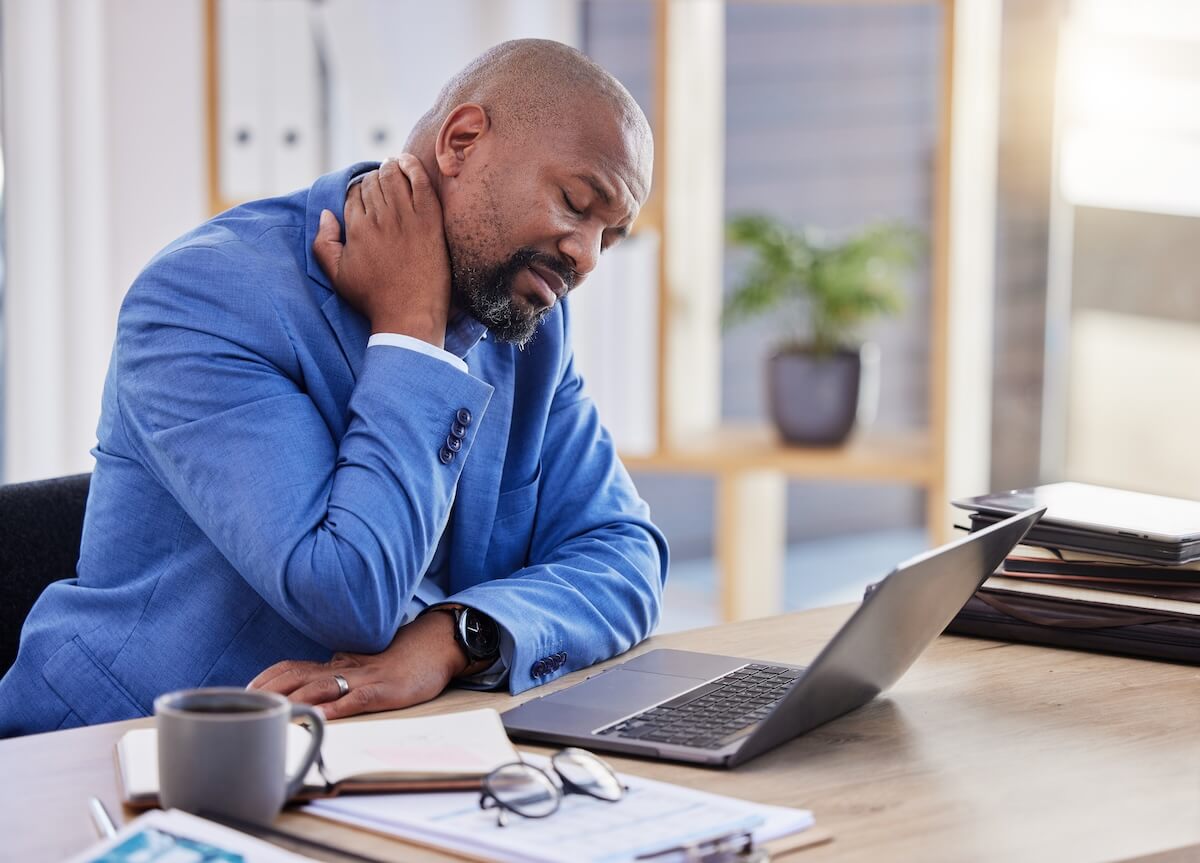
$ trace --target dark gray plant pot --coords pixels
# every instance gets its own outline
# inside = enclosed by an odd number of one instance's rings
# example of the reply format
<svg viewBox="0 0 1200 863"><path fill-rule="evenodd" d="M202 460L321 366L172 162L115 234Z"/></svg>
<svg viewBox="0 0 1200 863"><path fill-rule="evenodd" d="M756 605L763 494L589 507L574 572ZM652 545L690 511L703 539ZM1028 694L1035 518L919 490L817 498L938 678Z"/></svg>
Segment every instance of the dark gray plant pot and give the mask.
<svg viewBox="0 0 1200 863"><path fill-rule="evenodd" d="M768 360L768 397L773 420L786 442L807 445L835 445L843 443L853 430L860 411L860 397L863 381L863 352L844 349L825 355L818 355L806 350L793 348L774 353Z"/></svg>

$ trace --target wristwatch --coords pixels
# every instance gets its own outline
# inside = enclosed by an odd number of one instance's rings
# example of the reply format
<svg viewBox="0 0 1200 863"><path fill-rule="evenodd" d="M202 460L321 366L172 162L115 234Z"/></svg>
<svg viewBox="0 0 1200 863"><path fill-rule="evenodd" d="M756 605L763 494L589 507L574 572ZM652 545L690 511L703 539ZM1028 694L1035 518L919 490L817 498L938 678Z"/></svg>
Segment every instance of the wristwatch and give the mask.
<svg viewBox="0 0 1200 863"><path fill-rule="evenodd" d="M470 607L454 604L442 604L428 607L423 613L437 611L449 613L454 617L454 638L468 658L468 668L485 661L494 662L499 655L500 638L499 627L490 617Z"/></svg>

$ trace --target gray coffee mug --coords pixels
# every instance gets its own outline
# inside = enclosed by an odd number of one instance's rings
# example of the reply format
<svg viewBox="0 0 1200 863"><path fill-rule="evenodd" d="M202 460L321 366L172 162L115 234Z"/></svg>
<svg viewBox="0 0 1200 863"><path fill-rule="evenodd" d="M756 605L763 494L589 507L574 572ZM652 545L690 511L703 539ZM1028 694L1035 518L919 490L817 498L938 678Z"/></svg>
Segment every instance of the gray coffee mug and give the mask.
<svg viewBox="0 0 1200 863"><path fill-rule="evenodd" d="M279 694L235 688L205 688L166 693L154 702L157 726L160 801L163 808L176 808L197 814L206 812L260 824L271 824L286 801L296 794L319 753L324 731L323 716L312 706L292 703ZM299 770L294 777L286 777L287 728L293 718L304 716L311 720L312 739Z"/></svg>

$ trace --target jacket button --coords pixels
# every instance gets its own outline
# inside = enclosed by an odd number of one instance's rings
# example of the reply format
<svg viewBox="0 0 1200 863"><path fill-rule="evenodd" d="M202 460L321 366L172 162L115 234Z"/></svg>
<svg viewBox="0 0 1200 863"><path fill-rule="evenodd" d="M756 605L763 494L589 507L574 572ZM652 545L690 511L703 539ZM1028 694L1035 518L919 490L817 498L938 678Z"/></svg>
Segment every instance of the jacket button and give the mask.
<svg viewBox="0 0 1200 863"><path fill-rule="evenodd" d="M440 460L443 464L448 465L454 460L455 454L450 449L443 447L439 453Z"/></svg>
<svg viewBox="0 0 1200 863"><path fill-rule="evenodd" d="M535 662L531 668L531 676L536 677L541 677L547 672L545 661L540 659Z"/></svg>
<svg viewBox="0 0 1200 863"><path fill-rule="evenodd" d="M451 427L451 436L461 439L465 437L467 431L466 426L456 421Z"/></svg>
<svg viewBox="0 0 1200 863"><path fill-rule="evenodd" d="M454 454L461 450L463 443L462 439L452 435L446 438L445 447L447 449Z"/></svg>
<svg viewBox="0 0 1200 863"><path fill-rule="evenodd" d="M469 426L472 421L472 415L468 409L464 408L460 408L456 414L457 421L464 426Z"/></svg>
<svg viewBox="0 0 1200 863"><path fill-rule="evenodd" d="M566 662L567 658L567 654L564 652L560 652L558 655L558 663L560 667Z"/></svg>

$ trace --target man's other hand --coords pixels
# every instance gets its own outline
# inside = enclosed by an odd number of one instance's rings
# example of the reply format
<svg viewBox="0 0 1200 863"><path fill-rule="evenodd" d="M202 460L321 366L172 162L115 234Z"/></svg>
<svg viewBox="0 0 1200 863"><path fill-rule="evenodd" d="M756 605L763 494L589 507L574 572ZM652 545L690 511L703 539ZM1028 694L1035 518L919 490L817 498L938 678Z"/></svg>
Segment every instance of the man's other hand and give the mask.
<svg viewBox="0 0 1200 863"><path fill-rule="evenodd" d="M369 320L373 333L388 332L412 336L443 348L450 303L450 267L440 202L425 169L415 156L406 153L368 173L348 190L344 210L346 241L341 243L338 221L331 211L322 211L312 251L339 294Z"/></svg>
<svg viewBox="0 0 1200 863"><path fill-rule="evenodd" d="M280 693L293 701L320 705L327 719L337 719L363 713L397 709L427 701L439 695L453 678L465 670L468 660L453 636L454 619L452 615L436 613L421 616L399 630L391 645L380 654L336 653L329 662L284 661L269 667L252 680L247 688ZM340 696L335 674L343 676L350 688L346 695Z"/></svg>

